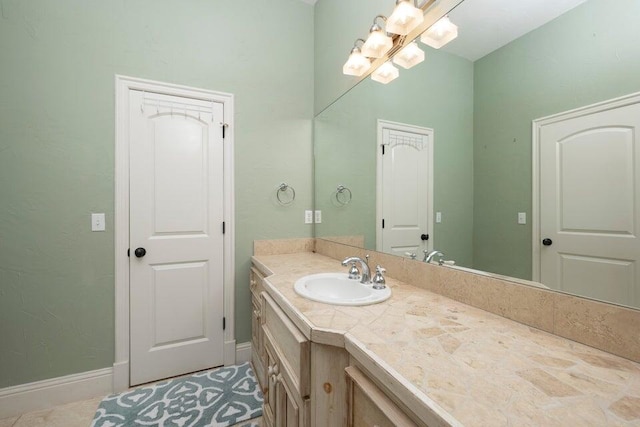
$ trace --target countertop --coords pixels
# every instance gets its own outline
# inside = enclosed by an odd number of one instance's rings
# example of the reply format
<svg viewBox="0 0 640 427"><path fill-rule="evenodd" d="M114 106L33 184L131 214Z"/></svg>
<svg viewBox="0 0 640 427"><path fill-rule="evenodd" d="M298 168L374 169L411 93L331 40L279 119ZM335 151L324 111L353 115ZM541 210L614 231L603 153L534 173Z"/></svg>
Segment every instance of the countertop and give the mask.
<svg viewBox="0 0 640 427"><path fill-rule="evenodd" d="M265 287L306 336L314 342L343 346L420 417L438 425L471 426L640 426L640 364L518 323L387 277L387 284L392 290L391 299L378 304L359 307L336 306L310 301L296 294L292 286L296 280L308 274L345 271L338 261L315 253L306 252L298 254L254 256L252 261L267 277Z"/></svg>

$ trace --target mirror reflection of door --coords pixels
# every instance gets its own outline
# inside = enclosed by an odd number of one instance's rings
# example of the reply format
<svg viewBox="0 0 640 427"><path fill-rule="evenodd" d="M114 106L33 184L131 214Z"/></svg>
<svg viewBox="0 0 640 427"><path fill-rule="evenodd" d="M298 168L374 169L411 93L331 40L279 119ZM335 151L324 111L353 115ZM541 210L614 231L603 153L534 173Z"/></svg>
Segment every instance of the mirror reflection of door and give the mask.
<svg viewBox="0 0 640 427"><path fill-rule="evenodd" d="M422 251L432 249L433 235L433 130L426 128L380 120L378 120L377 203L377 222L376 245L378 251L404 256L409 253L421 256Z"/></svg>
<svg viewBox="0 0 640 427"><path fill-rule="evenodd" d="M640 241L638 237L640 222L640 118L640 95L629 99L612 101L539 121L538 134L539 142L540 222L539 235L536 240L539 247L539 278L542 283L554 289L631 306L640 306L640 272L637 265L640 258Z"/></svg>

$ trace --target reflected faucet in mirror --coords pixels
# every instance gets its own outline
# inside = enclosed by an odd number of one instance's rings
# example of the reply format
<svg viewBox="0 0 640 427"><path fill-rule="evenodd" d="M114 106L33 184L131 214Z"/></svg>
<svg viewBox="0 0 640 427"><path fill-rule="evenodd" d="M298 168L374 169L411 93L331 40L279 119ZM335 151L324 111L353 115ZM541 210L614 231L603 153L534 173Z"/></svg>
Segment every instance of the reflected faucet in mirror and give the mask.
<svg viewBox="0 0 640 427"><path fill-rule="evenodd" d="M437 257L437 260L439 265L443 265L444 261L444 255L442 252L435 250L432 251L424 250L424 255L423 262L430 263L433 259Z"/></svg>

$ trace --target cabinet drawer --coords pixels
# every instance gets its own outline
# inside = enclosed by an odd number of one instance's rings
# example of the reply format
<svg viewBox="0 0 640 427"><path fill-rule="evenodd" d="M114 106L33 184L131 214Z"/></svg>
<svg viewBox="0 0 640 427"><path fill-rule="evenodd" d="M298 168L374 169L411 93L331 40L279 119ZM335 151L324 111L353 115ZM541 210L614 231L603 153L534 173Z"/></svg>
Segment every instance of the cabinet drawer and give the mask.
<svg viewBox="0 0 640 427"><path fill-rule="evenodd" d="M264 277L255 267L251 267L250 272L250 290L255 298L259 299L262 291L264 291L264 285L263 283Z"/></svg>
<svg viewBox="0 0 640 427"><path fill-rule="evenodd" d="M310 395L310 342L289 319L286 315L269 295L264 292L262 294L264 340L270 339L276 350L281 363L291 376L292 387L304 398Z"/></svg>
<svg viewBox="0 0 640 427"><path fill-rule="evenodd" d="M368 427L372 426L385 427L392 427L396 426L405 427L416 427L417 425L396 405L368 378L356 367L350 366L345 369L349 383L348 390L349 409L348 422L348 427Z"/></svg>

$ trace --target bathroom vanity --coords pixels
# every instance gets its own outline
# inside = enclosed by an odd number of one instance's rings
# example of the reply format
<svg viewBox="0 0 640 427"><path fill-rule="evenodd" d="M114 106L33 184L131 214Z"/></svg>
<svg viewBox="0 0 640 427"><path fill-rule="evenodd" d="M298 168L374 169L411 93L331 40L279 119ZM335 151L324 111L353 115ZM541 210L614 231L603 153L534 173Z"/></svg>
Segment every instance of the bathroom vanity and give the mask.
<svg viewBox="0 0 640 427"><path fill-rule="evenodd" d="M293 285L299 278L311 274L343 271L338 252L326 256L308 251L285 254L257 254L252 258L251 287L253 305L253 362L265 395L264 418L266 426L412 425L425 426L523 425L566 426L640 425L640 365L632 361L471 306L394 277L392 267L386 283L392 288L392 298L379 304L357 307L334 306L308 300L295 293ZM436 274L448 274L448 267L426 266Z"/></svg>

